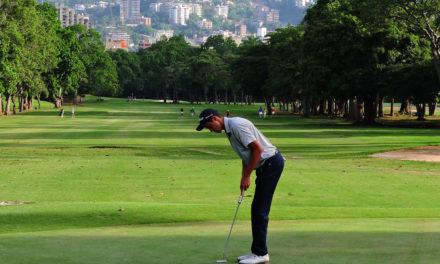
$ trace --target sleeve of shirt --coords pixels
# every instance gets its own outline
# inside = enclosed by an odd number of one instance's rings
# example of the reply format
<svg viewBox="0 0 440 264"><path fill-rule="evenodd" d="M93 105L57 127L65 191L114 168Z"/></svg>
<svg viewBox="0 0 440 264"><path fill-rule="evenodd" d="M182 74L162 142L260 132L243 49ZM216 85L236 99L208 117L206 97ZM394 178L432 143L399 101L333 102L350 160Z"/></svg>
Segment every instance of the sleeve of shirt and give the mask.
<svg viewBox="0 0 440 264"><path fill-rule="evenodd" d="M248 145L254 141L256 140L256 138L251 131L251 130L249 127L241 125L239 125L233 131L237 138L242 144L245 148L248 148Z"/></svg>

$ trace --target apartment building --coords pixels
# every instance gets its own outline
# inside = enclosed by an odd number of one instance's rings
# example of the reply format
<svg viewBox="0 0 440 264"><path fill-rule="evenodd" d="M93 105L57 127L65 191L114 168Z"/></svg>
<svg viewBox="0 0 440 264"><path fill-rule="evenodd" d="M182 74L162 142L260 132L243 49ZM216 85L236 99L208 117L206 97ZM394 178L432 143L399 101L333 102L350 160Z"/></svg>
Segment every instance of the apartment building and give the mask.
<svg viewBox="0 0 440 264"><path fill-rule="evenodd" d="M120 3L120 13L121 23L124 24L136 24L132 22L139 21L139 20L141 16L140 11L140 0L121 0Z"/></svg>
<svg viewBox="0 0 440 264"><path fill-rule="evenodd" d="M296 6L298 7L305 8L314 3L316 1L312 0L296 0Z"/></svg>
<svg viewBox="0 0 440 264"><path fill-rule="evenodd" d="M65 6L64 5L63 3L57 3L56 2L55 7L58 11L58 18L61 23L62 28L63 27L67 27L76 24L82 24L87 28L92 28L89 18L77 13L76 12L75 10Z"/></svg>
<svg viewBox="0 0 440 264"><path fill-rule="evenodd" d="M203 19L201 20L196 22L197 26L202 29L212 30L213 26L213 22L209 20L205 19Z"/></svg>
<svg viewBox="0 0 440 264"><path fill-rule="evenodd" d="M217 16L227 18L228 16L228 5L224 5L223 3L220 5L215 6L215 13Z"/></svg>
<svg viewBox="0 0 440 264"><path fill-rule="evenodd" d="M247 34L247 26L245 24L235 23L235 35L239 36L240 37L245 37Z"/></svg>
<svg viewBox="0 0 440 264"><path fill-rule="evenodd" d="M186 26L186 20L189 19L189 9L187 6L180 4L176 4L170 8L169 15L169 22L170 24L181 25Z"/></svg>

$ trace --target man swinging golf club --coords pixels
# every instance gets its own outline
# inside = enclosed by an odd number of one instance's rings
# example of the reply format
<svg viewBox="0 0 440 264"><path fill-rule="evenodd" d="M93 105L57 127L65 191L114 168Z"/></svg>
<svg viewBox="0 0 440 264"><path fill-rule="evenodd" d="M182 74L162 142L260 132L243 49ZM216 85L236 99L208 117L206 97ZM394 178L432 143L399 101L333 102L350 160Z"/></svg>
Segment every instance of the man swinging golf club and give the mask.
<svg viewBox="0 0 440 264"><path fill-rule="evenodd" d="M238 257L239 264L250 264L265 263L269 262L269 256L266 243L267 231L270 208L274 192L284 167L284 158L262 133L248 120L239 117L229 118L220 116L217 110L213 109L204 109L199 116L199 124L196 130L199 131L206 128L213 132L220 133L224 130L229 140L232 147L242 160L242 174L240 187L242 195L250 186L250 176L253 170L256 169L255 192L251 208L252 230L253 240L250 253L246 255Z"/></svg>

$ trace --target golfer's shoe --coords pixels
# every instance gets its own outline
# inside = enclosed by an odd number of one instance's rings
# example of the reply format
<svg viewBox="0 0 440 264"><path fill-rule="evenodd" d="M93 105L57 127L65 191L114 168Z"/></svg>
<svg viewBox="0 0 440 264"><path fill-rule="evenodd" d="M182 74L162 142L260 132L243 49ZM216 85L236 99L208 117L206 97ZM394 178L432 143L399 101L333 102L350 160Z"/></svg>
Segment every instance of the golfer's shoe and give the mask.
<svg viewBox="0 0 440 264"><path fill-rule="evenodd" d="M267 254L263 256L258 256L254 254L248 258L244 259L238 262L241 264L254 264L269 263L269 255Z"/></svg>
<svg viewBox="0 0 440 264"><path fill-rule="evenodd" d="M251 252L246 255L240 256L237 258L238 263L239 262L242 260L249 258L253 256L257 256Z"/></svg>

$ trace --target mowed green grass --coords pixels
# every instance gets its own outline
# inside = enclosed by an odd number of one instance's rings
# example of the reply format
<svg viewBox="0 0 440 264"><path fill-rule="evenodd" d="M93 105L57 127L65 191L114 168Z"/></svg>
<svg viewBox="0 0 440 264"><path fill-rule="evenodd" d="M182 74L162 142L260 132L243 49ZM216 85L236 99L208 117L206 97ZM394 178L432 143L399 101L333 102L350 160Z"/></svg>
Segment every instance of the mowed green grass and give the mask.
<svg viewBox="0 0 440 264"><path fill-rule="evenodd" d="M237 203L241 171L241 162L231 148L225 135L195 131L198 118L189 116L190 104L173 105L141 100L129 103L122 99L109 99L99 103L92 97L76 109L76 119L70 118L70 106L65 107L66 115L62 120L51 104L44 104L42 110L20 114L12 117L0 117L0 201L24 201L23 205L0 206L0 263L211 263L220 258ZM439 129L353 126L341 119L323 118L304 119L297 116L277 115L273 118L258 119L257 106L219 106L220 113L230 109L233 116L249 118L287 158L286 165L273 201L268 241L272 263L438 263L440 244L440 164L434 163L371 158L368 154L395 149L440 144ZM245 197L239 211L227 254L228 260L233 263L235 256L248 253L251 241L250 220L251 197ZM195 105L197 115L207 105ZM183 106L186 115L181 119L179 111ZM254 183L246 194L252 197Z"/></svg>

